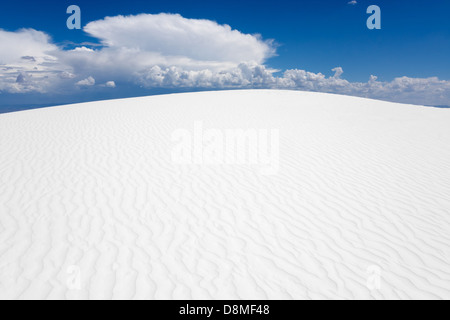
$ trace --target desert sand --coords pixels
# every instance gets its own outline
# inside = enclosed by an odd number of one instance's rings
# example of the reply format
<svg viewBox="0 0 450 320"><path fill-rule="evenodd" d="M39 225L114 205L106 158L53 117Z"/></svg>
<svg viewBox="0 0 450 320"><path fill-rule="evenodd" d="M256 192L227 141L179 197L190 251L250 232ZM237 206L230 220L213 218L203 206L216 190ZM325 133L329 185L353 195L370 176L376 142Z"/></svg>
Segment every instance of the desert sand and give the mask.
<svg viewBox="0 0 450 320"><path fill-rule="evenodd" d="M178 94L98 102L31 110L0 115L0 299L450 299L450 110L385 102L330 94L267 90ZM197 124L215 132L242 129L278 132L277 163L268 175L260 163L232 163L181 162L174 160L176 132L194 131Z"/></svg>

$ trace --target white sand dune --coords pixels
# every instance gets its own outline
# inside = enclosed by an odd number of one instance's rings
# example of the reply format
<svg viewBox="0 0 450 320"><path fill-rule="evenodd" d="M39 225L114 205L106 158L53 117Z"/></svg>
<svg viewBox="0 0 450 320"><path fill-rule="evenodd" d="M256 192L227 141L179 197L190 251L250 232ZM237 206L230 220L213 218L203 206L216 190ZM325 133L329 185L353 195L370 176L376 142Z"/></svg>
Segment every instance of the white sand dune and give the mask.
<svg viewBox="0 0 450 320"><path fill-rule="evenodd" d="M181 94L99 102L34 110L0 115L0 299L321 299L450 299L450 110L398 104L328 94L263 90ZM192 130L200 123L208 129L279 129L279 167L273 174L264 174L259 164L180 164L174 161L174 132L180 129Z"/></svg>

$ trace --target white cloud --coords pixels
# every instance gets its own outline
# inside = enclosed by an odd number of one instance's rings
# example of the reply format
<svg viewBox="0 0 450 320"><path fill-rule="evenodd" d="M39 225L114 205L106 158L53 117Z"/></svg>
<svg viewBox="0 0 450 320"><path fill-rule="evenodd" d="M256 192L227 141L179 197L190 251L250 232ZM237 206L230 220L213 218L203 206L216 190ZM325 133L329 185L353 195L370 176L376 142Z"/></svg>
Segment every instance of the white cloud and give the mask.
<svg viewBox="0 0 450 320"><path fill-rule="evenodd" d="M29 92L45 92L57 85L59 79L58 74L65 72L70 72L70 67L61 65L55 55L58 51L57 46L51 43L50 37L45 33L31 29L22 29L15 32L9 32L0 29L0 92L3 91L16 93Z"/></svg>
<svg viewBox="0 0 450 320"><path fill-rule="evenodd" d="M101 40L103 46L93 49L83 46L70 50L63 50L52 43L50 37L43 32L27 29L11 32L0 30L0 92L20 93L29 92L53 93L58 92L77 92L77 88L86 87L114 88L117 84L111 79L119 79L123 82L145 88L163 87L168 88L274 88L328 92L410 103L444 105L450 104L450 82L436 78L421 79L402 77L389 82L380 81L372 75L368 82L350 82L342 78L344 71L341 67L334 67L332 76L295 69L286 70L281 76L275 76L276 71L265 66L266 60L275 54L275 48L272 42L262 40L260 36L244 34L226 25L220 25L213 21L186 19L178 15L160 14L156 15L120 16L92 22L84 28L87 33Z"/></svg>
<svg viewBox="0 0 450 320"><path fill-rule="evenodd" d="M256 63L261 64L276 53L271 41L263 41L260 36L245 34L233 29L227 25L220 25L215 22L208 20L187 19L177 14L143 14L135 16L126 16L108 17L103 20L91 22L83 30L93 37L100 39L106 48L101 51L108 53L131 53L142 59L141 64L148 64L170 66L188 67L195 69L207 67L213 69L236 66L241 63Z"/></svg>
<svg viewBox="0 0 450 320"><path fill-rule="evenodd" d="M208 69L198 70L187 70L182 68L176 67L161 68L160 66L154 66L141 72L137 75L139 80L139 84L145 87L189 87L212 88L230 88L253 87L257 88L264 87L275 84L276 81L272 74L274 70L267 69L262 65L247 63L240 63L237 67L218 72L214 72Z"/></svg>
<svg viewBox="0 0 450 320"><path fill-rule="evenodd" d="M72 50L69 51L73 52L94 52L94 50L83 46L82 47L78 47Z"/></svg>
<svg viewBox="0 0 450 320"><path fill-rule="evenodd" d="M65 71L63 73L62 71L59 75L60 78L63 79L74 79L76 76L73 74L69 72Z"/></svg>
<svg viewBox="0 0 450 320"><path fill-rule="evenodd" d="M94 86L95 84L96 83L94 78L90 76L90 77L87 78L76 83L76 85L81 86Z"/></svg>
<svg viewBox="0 0 450 320"><path fill-rule="evenodd" d="M107 83L106 81L105 87L112 88L116 88L116 83L113 81L108 81Z"/></svg>
<svg viewBox="0 0 450 320"><path fill-rule="evenodd" d="M340 78L340 77L344 72L342 67L335 67L337 68L333 68L332 71L335 72L335 75L332 77L336 78Z"/></svg>
<svg viewBox="0 0 450 320"><path fill-rule="evenodd" d="M21 60L35 61L35 59L39 59L52 58L48 53L57 49L57 47L50 43L50 39L48 35L42 32L31 29L23 29L16 32L11 32L0 30L0 42L3 46L0 46L0 64L14 64L27 62Z"/></svg>
<svg viewBox="0 0 450 320"><path fill-rule="evenodd" d="M450 81L440 80L436 77L426 78L417 78L401 77L389 82L378 81L377 77L372 75L368 82L351 82L340 78L343 72L342 68L334 68L335 75L330 77L326 77L322 74L316 74L301 70L287 70L282 77L277 79L277 83L274 87L281 88L298 89L302 90L352 95L357 96L398 102L431 105L448 105L450 101Z"/></svg>
<svg viewBox="0 0 450 320"><path fill-rule="evenodd" d="M282 76L274 76L274 70L268 69L264 65L250 64L241 64L237 67L221 72L212 72L208 70L185 70L177 67L163 68L156 66L143 71L138 76L140 85L150 88L155 87L164 87L169 88L173 87L228 88L263 88L286 89L335 93L399 102L431 105L448 105L450 101L450 81L440 80L434 77L421 79L404 77L395 79L390 82L377 81L377 77L371 76L368 82L351 82L341 78L344 71L340 66L333 69L334 75L328 77L320 73L314 73L303 70L294 69L285 71Z"/></svg>
<svg viewBox="0 0 450 320"><path fill-rule="evenodd" d="M353 0L347 3L350 5L356 5L358 2L355 0Z"/></svg>

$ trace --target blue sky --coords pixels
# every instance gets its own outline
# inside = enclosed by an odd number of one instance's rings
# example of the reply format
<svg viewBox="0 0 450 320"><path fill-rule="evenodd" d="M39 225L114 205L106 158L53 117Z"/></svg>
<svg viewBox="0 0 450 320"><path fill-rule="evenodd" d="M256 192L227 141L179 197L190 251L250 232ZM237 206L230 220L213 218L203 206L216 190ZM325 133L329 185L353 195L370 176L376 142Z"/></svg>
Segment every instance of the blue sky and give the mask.
<svg viewBox="0 0 450 320"><path fill-rule="evenodd" d="M2 3L0 10L0 29L9 32L14 32L22 28L29 28L46 33L51 37L50 42L64 51L83 46L97 50L102 49L85 43L100 43L100 39L88 35L84 30L67 30L66 25L66 8L73 3L81 7L83 28L89 22L101 20L107 16L170 13L176 13L187 19L205 19L215 21L219 25L227 25L243 34L260 34L263 41L270 39L276 41L271 45L276 51L276 55L268 55L258 63L271 70L274 77L282 77L286 70L298 69L328 77L335 75L333 68L340 67L345 72L337 77L353 83L366 83L372 74L377 76L377 82L389 85L389 92L368 93L366 88L363 94L353 87L341 93L359 95L401 102L424 103L423 99L416 99L420 94L411 94L409 99L407 93L396 94L398 84L391 83L395 78L406 77L413 79L439 78L439 83L433 80L433 91L430 95L430 104L450 104L447 91L450 78L450 21L447 16L450 9L450 1L421 1L417 0L379 1L359 0L356 5L348 4L349 0L311 1L268 1L264 0L256 1L233 0L225 1L168 0L160 1L90 1L77 0L73 1L19 1ZM79 91L65 88L64 93L47 89L36 92L31 89L14 92L0 88L0 105L35 103L61 103L113 98L117 97L207 89L215 89L217 85L167 86L149 84L144 86L125 76L112 79L116 85L113 92L100 85ZM367 6L377 4L382 10L382 30L370 30L366 28ZM337 92L340 83L331 85L312 86L311 90ZM89 75L75 73L73 79L80 81ZM295 89L304 89L309 86L297 81ZM404 91L416 90L408 84ZM140 31L151 35L153 31L144 29ZM432 95L444 91L438 99ZM0 65L8 65L0 59ZM420 85L429 86L423 80ZM205 51L210 48L198 48Z"/></svg>

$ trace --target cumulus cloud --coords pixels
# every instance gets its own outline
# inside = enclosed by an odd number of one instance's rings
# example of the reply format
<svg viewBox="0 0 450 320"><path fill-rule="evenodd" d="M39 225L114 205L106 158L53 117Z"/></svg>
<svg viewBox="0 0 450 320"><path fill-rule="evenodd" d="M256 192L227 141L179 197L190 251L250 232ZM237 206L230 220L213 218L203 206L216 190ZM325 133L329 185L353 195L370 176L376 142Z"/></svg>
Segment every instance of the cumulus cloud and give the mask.
<svg viewBox="0 0 450 320"><path fill-rule="evenodd" d="M84 30L91 36L99 39L104 47L93 50L82 46L69 51L61 51L58 56L59 60L63 63L71 66L76 74L84 75L91 74L100 81L110 81L109 79L124 79L150 88L155 82L159 86L179 83L183 86L196 85L195 81L191 83L192 78L198 79L207 77L203 73L221 73L235 68L240 64L244 63L261 65L276 53L273 42L264 40L258 35L243 34L227 25L220 25L215 22L207 20L187 19L175 14L142 14L135 16L125 16L110 17L87 24ZM157 69L169 70L164 82L158 82ZM188 75L188 79L177 79L174 70ZM172 73L173 79L169 79Z"/></svg>
<svg viewBox="0 0 450 320"><path fill-rule="evenodd" d="M198 70L188 70L175 66L164 68L158 66L154 66L141 72L137 75L140 85L148 88L155 87L186 87L215 88L240 88L244 87L249 88L261 88L266 87L275 83L275 79L272 75L274 71L269 69L262 65L247 63L240 63L237 67L218 72L214 72L208 69Z"/></svg>
<svg viewBox="0 0 450 320"><path fill-rule="evenodd" d="M332 69L333 74L329 76L300 69L290 69L277 76L278 71L266 66L267 60L276 54L274 42L265 40L258 35L249 35L209 20L186 19L179 15L169 14L143 15L110 17L87 24L84 31L101 41L101 46L82 45L69 50L56 46L44 32L28 29L11 32L0 30L0 92L20 93L29 92L74 92L78 89L88 87L116 88L116 78L125 83L145 88L210 88L214 89L233 88L273 88L338 93L407 103L446 105L450 104L450 82L436 78L423 79L400 77L389 82L379 81L376 76L371 76L367 82L349 82L343 78L344 71L340 66Z"/></svg>
<svg viewBox="0 0 450 320"><path fill-rule="evenodd" d="M344 72L342 67L335 67L337 68L333 68L332 71L335 72L335 75L332 77L336 78L340 78L340 77Z"/></svg>
<svg viewBox="0 0 450 320"><path fill-rule="evenodd" d="M263 41L260 36L245 34L233 29L227 25L220 25L215 22L208 20L187 19L177 14L142 14L135 16L126 16L108 17L102 20L91 22L83 30L92 36L99 39L106 48L102 51L108 53L117 53L130 52L141 57L151 59L146 63L168 66L174 65L188 67L195 69L207 67L213 69L235 66L241 63L254 63L261 64L276 53L271 41Z"/></svg>
<svg viewBox="0 0 450 320"><path fill-rule="evenodd" d="M358 2L355 0L353 0L347 3L350 5L356 5Z"/></svg>
<svg viewBox="0 0 450 320"><path fill-rule="evenodd" d="M33 92L46 92L61 84L59 75L65 73L70 73L72 67L61 64L57 57L59 50L57 46L51 43L50 37L46 33L30 29L22 29L15 32L9 32L0 29L0 91L16 93Z"/></svg>
<svg viewBox="0 0 450 320"><path fill-rule="evenodd" d="M23 29L16 32L11 32L0 30L0 42L3 46L0 46L0 60L2 64L14 64L24 62L20 60L26 60L34 62L37 59L53 59L49 53L57 49L57 47L50 43L50 39L48 35L42 32L31 29Z"/></svg>
<svg viewBox="0 0 450 320"><path fill-rule="evenodd" d="M350 95L399 102L430 105L448 105L450 101L450 81L440 80L436 77L428 78L417 78L399 77L389 82L381 81L375 76L371 76L367 82L351 82L341 77L345 71L339 66L331 70L335 73L328 77L321 73L314 73L297 69L286 70L281 76L274 76L274 70L269 69L262 65L243 63L236 67L222 72L212 72L208 70L186 70L175 67L163 68L155 66L137 75L140 85L149 88L155 87L222 88L257 88L286 89L333 93Z"/></svg>
<svg viewBox="0 0 450 320"><path fill-rule="evenodd" d="M340 78L343 72L342 68L334 68L335 75L327 77L322 74L317 74L301 70L287 70L282 77L278 78L274 87L280 88L333 93L350 95L398 102L429 105L448 105L450 101L450 81L440 80L436 77L426 78L419 78L399 77L390 82L384 81L378 81L377 77L372 75L367 82L351 82Z"/></svg>
<svg viewBox="0 0 450 320"><path fill-rule="evenodd" d="M108 81L107 83L106 81L105 87L111 88L115 88L116 87L116 83L113 81Z"/></svg>
<svg viewBox="0 0 450 320"><path fill-rule="evenodd" d="M87 78L80 81L75 84L78 86L94 86L95 84L95 79L91 76Z"/></svg>

